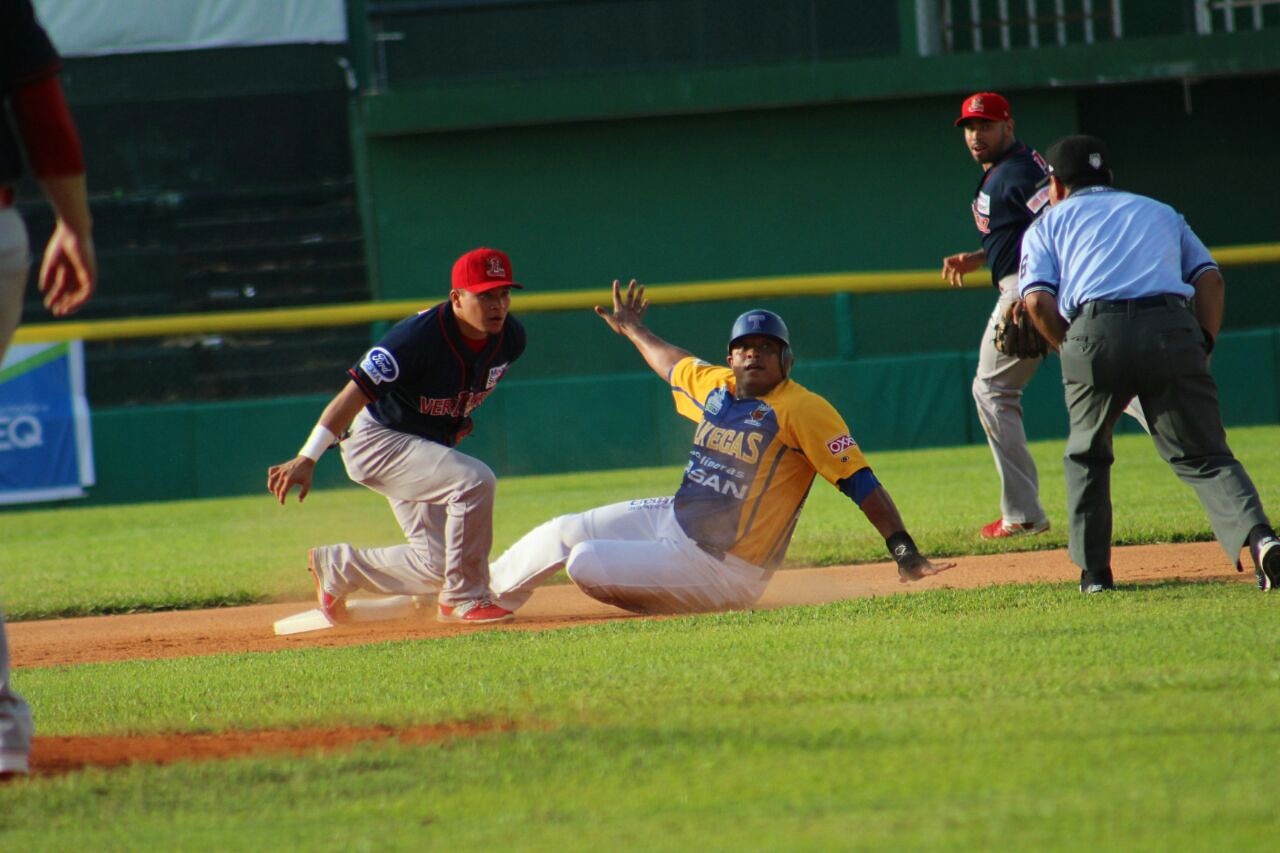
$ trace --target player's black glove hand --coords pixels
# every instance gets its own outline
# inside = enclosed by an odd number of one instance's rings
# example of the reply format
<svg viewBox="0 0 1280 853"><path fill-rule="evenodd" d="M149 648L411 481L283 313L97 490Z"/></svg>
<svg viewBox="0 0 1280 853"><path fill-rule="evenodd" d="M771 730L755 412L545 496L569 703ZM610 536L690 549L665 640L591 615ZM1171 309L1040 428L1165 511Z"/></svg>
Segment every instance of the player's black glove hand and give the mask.
<svg viewBox="0 0 1280 853"><path fill-rule="evenodd" d="M905 583L920 580L954 567L955 564L951 562L935 564L920 553L910 535L904 531L899 531L886 539L886 545L897 564L900 582Z"/></svg>
<svg viewBox="0 0 1280 853"><path fill-rule="evenodd" d="M1049 350L1048 343L1035 327L1023 300L1019 299L1010 304L1001 320L997 323L993 343L996 350L1004 354L1018 358L1037 358L1045 356Z"/></svg>

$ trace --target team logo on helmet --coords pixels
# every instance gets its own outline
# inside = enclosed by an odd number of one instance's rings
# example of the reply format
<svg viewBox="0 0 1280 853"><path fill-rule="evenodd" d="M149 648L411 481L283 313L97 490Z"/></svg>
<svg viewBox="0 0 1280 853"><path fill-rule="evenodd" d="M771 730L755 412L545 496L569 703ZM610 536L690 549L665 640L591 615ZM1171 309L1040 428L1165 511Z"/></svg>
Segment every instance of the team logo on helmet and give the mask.
<svg viewBox="0 0 1280 853"><path fill-rule="evenodd" d="M1102 163L1102 158L1101 153L1090 153L1088 160L1091 167L1095 170L1100 170Z"/></svg>
<svg viewBox="0 0 1280 853"><path fill-rule="evenodd" d="M491 278L504 279L507 275L500 257L496 255L489 255L486 261L486 275Z"/></svg>
<svg viewBox="0 0 1280 853"><path fill-rule="evenodd" d="M983 99L979 96L975 96L970 99L968 110L970 112L984 112L984 104Z"/></svg>
<svg viewBox="0 0 1280 853"><path fill-rule="evenodd" d="M361 363L361 368L376 385L385 382L393 382L398 378L399 372L398 364L393 355L383 347L375 347L369 351Z"/></svg>

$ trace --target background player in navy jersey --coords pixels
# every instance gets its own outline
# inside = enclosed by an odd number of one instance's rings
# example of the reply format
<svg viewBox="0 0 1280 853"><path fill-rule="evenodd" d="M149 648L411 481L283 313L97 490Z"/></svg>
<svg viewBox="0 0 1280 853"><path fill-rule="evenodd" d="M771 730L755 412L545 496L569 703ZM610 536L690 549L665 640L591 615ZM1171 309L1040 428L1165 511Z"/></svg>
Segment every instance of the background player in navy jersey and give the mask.
<svg viewBox="0 0 1280 853"><path fill-rule="evenodd" d="M1018 298L1018 265L1023 234L1048 203L1047 188L1041 185L1048 168L1040 154L1016 138L1010 106L1005 98L993 92L980 92L965 99L956 126L962 127L966 146L983 171L971 205L976 227L981 234L982 249L947 256L943 261L942 276L955 287L963 286L963 276L986 264L999 294L980 341L978 366L972 388L979 418L986 434L1001 484L1001 517L983 527L980 534L987 539L1041 533L1049 529L1049 521L1039 499L1038 473L1026 441L1021 397L1043 359L1023 359L1001 353L994 347L996 325ZM1136 398L1126 410L1146 430L1147 423Z"/></svg>
<svg viewBox="0 0 1280 853"><path fill-rule="evenodd" d="M1017 274L1022 235L1048 201L1046 192L1036 187L1047 171L1041 156L1014 136L1014 123L1007 100L996 93L982 92L966 98L955 124L963 129L965 145L984 171L972 202L973 219L981 235L982 249L954 254L943 259L942 276L955 287L963 286L963 276L987 264L999 295L980 342L979 362L972 388L979 418L986 433L1001 483L1001 517L981 529L982 537L997 538L1048 531L1050 523L1038 497L1038 472L1027 445L1022 414L1022 394L1043 359L1021 359L998 352L994 347L995 327L1011 304L1018 299Z"/></svg>
<svg viewBox="0 0 1280 853"><path fill-rule="evenodd" d="M488 557L491 548L495 477L487 465L453 448L472 428L471 412L484 401L526 347L524 327L509 314L511 288L516 288L509 256L495 249L479 248L462 255L453 266L450 299L398 323L348 371L349 381L328 405L296 458L268 469L268 488L282 504L295 485L301 502L309 490L315 463L325 450L350 431L339 447L350 479L386 496L409 542L403 545L365 550L342 544L315 547L308 552L308 567L315 576L320 607L332 623L346 620L345 596L358 588L383 594L437 595L439 620L475 624L511 619L511 612L490 603Z"/></svg>
<svg viewBox="0 0 1280 853"><path fill-rule="evenodd" d="M35 15L29 0L0 1L0 361L20 320L30 264L30 246L24 222L13 207L13 185L22 173L22 150L55 214L55 226L45 249L38 279L46 308L59 317L74 313L90 298L96 285L97 273L81 143L57 75L61 65L59 55ZM29 706L10 688L7 642L3 619L0 615L0 781L26 773L33 729ZM12 116L16 136L3 116Z"/></svg>

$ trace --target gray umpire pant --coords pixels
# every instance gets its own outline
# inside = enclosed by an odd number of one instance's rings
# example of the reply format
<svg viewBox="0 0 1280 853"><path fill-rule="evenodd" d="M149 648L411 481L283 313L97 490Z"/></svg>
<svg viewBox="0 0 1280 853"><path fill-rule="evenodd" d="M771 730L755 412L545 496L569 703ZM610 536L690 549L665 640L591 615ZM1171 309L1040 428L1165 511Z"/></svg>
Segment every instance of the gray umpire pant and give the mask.
<svg viewBox="0 0 1280 853"><path fill-rule="evenodd" d="M342 460L351 479L385 496L408 540L407 544L380 548L357 548L345 543L314 548L314 553L326 590L338 596L359 589L385 594L436 595L440 603L448 605L489 597L489 566L496 477L486 464L456 450L416 436L386 428L362 410L353 424L351 434L342 444Z"/></svg>
<svg viewBox="0 0 1280 853"><path fill-rule="evenodd" d="M27 772L28 760L33 729L32 718L28 704L11 688L7 639L2 613L0 616L0 772Z"/></svg>
<svg viewBox="0 0 1280 853"><path fill-rule="evenodd" d="M1140 400L1156 450L1179 478L1192 487L1207 513L1214 533L1232 563L1236 561L1252 527L1267 522L1256 488L1227 445L1215 384L1208 368L1201 329L1185 300L1170 295L1123 301L1088 302L1071 324L1060 352L1070 432L1064 457L1068 505L1070 559L1087 574L1109 570L1112 529L1110 471L1113 460L1112 437L1116 421L1134 396Z"/></svg>

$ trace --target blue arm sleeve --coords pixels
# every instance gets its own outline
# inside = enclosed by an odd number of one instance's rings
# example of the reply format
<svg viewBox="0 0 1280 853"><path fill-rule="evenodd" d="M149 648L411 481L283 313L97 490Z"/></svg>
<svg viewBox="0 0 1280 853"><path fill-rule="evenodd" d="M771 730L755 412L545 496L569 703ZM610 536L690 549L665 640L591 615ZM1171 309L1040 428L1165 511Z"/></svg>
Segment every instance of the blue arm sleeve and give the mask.
<svg viewBox="0 0 1280 853"><path fill-rule="evenodd" d="M841 480L836 484L839 490L851 498L859 507L865 499L877 488L881 485L870 467L859 469L852 477Z"/></svg>

